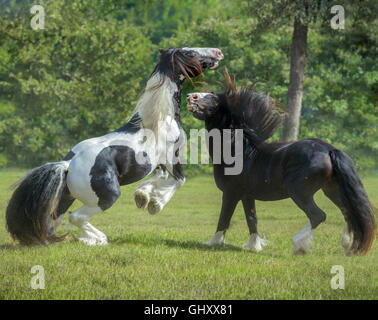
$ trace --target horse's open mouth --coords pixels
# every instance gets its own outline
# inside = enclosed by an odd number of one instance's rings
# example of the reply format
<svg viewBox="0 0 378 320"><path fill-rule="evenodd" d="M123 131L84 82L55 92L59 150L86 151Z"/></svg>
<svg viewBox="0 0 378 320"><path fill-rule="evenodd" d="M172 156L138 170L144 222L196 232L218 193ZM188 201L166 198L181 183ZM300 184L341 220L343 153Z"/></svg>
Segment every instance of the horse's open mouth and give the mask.
<svg viewBox="0 0 378 320"><path fill-rule="evenodd" d="M201 63L202 69L206 70L207 69L214 69L218 67L219 65L219 60L212 62L205 62Z"/></svg>
<svg viewBox="0 0 378 320"><path fill-rule="evenodd" d="M219 61L216 61L213 65L208 68L210 69L214 69L218 67L219 65Z"/></svg>
<svg viewBox="0 0 378 320"><path fill-rule="evenodd" d="M190 112L195 113L201 113L202 111L200 109L199 105L195 102L188 102L187 104L187 108Z"/></svg>
<svg viewBox="0 0 378 320"><path fill-rule="evenodd" d="M193 103L189 104L187 104L187 109L192 112L193 112L197 111L195 110L198 109L198 105Z"/></svg>

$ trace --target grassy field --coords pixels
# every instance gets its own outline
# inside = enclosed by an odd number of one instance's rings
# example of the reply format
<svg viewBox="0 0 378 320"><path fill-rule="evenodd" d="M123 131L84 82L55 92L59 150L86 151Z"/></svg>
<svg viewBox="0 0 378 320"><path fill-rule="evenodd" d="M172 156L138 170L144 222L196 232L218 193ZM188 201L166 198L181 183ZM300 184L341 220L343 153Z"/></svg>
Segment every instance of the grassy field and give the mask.
<svg viewBox="0 0 378 320"><path fill-rule="evenodd" d="M202 241L208 241L215 232L221 201L221 194L214 184L213 178L208 176L189 179L160 214L153 216L135 207L132 195L137 185L124 186L121 198L110 210L93 218L91 222L108 236L109 245L104 247L89 247L77 241L79 230L71 230L65 242L47 247L26 248L15 245L6 231L4 218L6 205L11 193L9 186L23 174L18 170L7 170L0 173L0 299L378 299L378 245L376 240L368 256L345 257L340 243L344 222L340 211L320 192L316 196L318 204L327 214L327 220L316 229L314 247L310 253L304 256L292 256L291 238L308 222L304 213L289 200L273 202L257 202L260 234L268 240L269 244L262 252L254 253L240 248L249 238L241 203L237 208L226 237L226 246L211 248L201 245ZM330 287L332 265L343 265L345 273L345 290L335 290ZM30 269L35 265L42 265L45 271L45 290L32 290L30 283L33 276ZM378 174L363 177L363 181L373 204L378 208ZM65 231L67 220L66 216L61 230ZM78 208L78 201L70 210Z"/></svg>

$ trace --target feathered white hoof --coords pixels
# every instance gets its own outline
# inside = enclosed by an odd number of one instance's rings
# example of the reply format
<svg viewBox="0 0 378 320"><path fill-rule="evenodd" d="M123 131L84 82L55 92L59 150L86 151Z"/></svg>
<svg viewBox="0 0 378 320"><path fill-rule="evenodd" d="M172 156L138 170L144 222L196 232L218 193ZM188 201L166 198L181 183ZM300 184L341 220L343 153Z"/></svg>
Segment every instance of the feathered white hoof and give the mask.
<svg viewBox="0 0 378 320"><path fill-rule="evenodd" d="M353 233L349 232L349 229L347 224L346 223L343 233L341 243L344 249L344 251L346 255L350 255L352 252L351 247L352 249L353 239Z"/></svg>
<svg viewBox="0 0 378 320"><path fill-rule="evenodd" d="M162 203L157 199L156 198L152 198L148 204L148 212L152 215L159 213L163 208L164 207Z"/></svg>
<svg viewBox="0 0 378 320"><path fill-rule="evenodd" d="M106 236L105 238L101 237L90 237L86 235L82 235L79 239L79 241L85 243L86 245L93 246L103 246L108 245L108 242Z"/></svg>
<svg viewBox="0 0 378 320"><path fill-rule="evenodd" d="M90 246L103 246L108 244L107 236L103 233L88 223L84 226L85 229L81 235L79 239L79 241L84 243Z"/></svg>
<svg viewBox="0 0 378 320"><path fill-rule="evenodd" d="M223 231L219 231L215 233L215 234L210 241L204 242L202 243L205 245L211 246L218 245L224 245L225 243L225 232Z"/></svg>
<svg viewBox="0 0 378 320"><path fill-rule="evenodd" d="M250 249L254 251L261 251L265 245L266 247L268 243L265 239L261 238L257 233L255 234L251 234L249 239L248 243L243 245L243 248L246 249Z"/></svg>
<svg viewBox="0 0 378 320"><path fill-rule="evenodd" d="M140 208L146 208L150 199L149 198L149 194L141 190L136 190L134 194L134 199L137 207Z"/></svg>
<svg viewBox="0 0 378 320"><path fill-rule="evenodd" d="M305 254L312 248L313 244L313 232L310 221L308 222L304 228L303 228L294 236L292 241L293 245L293 254L296 255L301 254Z"/></svg>

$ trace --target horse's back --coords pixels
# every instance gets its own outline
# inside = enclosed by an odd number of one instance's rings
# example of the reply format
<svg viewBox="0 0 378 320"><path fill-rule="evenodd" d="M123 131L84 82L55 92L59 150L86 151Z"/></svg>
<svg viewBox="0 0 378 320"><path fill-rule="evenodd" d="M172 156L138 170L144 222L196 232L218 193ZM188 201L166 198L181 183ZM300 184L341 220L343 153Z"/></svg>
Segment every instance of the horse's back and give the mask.
<svg viewBox="0 0 378 320"><path fill-rule="evenodd" d="M313 178L319 181L315 184L318 185L331 174L332 168L329 155L329 151L334 147L318 139L307 139L293 142L280 142L266 143L260 146L258 156L250 161L250 166L246 175L249 185L248 189L252 191L256 199L266 201L280 200L289 197L288 185L292 185L292 182L315 180Z"/></svg>
<svg viewBox="0 0 378 320"><path fill-rule="evenodd" d="M319 139L305 139L292 143L286 147L288 148L283 155L282 164L284 180L287 184L293 181L311 181L314 187L319 188L332 174L332 165L329 152L335 148L331 145Z"/></svg>

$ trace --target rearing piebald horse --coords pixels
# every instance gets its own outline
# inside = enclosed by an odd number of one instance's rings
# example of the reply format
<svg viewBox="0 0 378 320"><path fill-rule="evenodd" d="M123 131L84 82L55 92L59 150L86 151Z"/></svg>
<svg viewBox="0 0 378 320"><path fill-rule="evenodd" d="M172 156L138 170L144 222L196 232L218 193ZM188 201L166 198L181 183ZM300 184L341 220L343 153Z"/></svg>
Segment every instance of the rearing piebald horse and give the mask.
<svg viewBox="0 0 378 320"><path fill-rule="evenodd" d="M185 180L180 164L173 162L173 156L178 154L179 148L186 141L180 119L180 106L182 87L185 79L197 76L207 69L216 68L223 57L221 50L214 48L172 48L161 51L160 59L149 79L145 89L129 121L122 127L103 136L84 140L72 148L63 161L45 164L32 170L19 182L9 202L6 213L7 228L13 238L26 245L37 244L48 244L64 239L56 235L56 231L64 215L75 199L80 200L84 205L69 215L69 222L83 231L79 240L90 245L107 245L107 236L91 225L88 220L93 216L106 210L114 204L121 194L120 186L139 181L151 173L157 168L155 176L143 183L135 193L135 199L138 207L147 207L150 213L159 212Z"/></svg>

